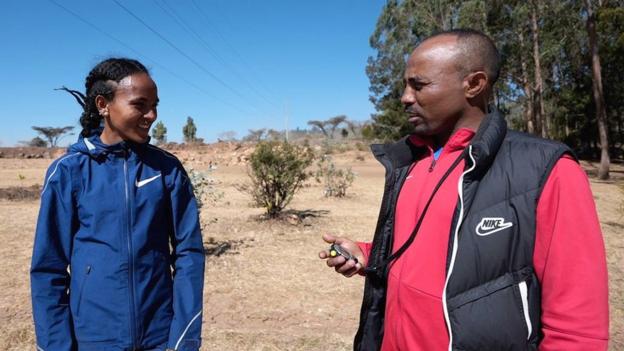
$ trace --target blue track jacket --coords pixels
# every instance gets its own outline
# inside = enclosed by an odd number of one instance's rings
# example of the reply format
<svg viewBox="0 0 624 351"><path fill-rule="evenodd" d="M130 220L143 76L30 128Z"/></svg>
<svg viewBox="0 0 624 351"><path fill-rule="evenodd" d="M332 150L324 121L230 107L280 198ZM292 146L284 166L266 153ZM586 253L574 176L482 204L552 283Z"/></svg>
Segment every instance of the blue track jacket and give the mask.
<svg viewBox="0 0 624 351"><path fill-rule="evenodd" d="M152 145L123 142L113 145L104 145L97 135L80 140L69 148L67 154L53 162L47 172L42 194L31 267L31 284L34 320L38 351L105 351L163 350L167 348L183 351L198 351L200 344L204 259L197 207L190 181L180 162L172 155Z"/></svg>

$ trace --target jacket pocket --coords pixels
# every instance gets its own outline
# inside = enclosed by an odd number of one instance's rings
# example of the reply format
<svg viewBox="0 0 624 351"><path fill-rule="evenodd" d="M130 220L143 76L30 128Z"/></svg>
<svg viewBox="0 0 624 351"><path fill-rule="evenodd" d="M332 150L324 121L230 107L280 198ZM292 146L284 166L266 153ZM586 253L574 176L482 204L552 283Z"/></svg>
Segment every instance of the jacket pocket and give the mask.
<svg viewBox="0 0 624 351"><path fill-rule="evenodd" d="M533 325L530 314L531 307L530 303L539 303L539 301L529 301L529 282L532 277L532 270L528 268L512 273L507 273L497 278L461 293L448 299L449 313L453 335L453 349L470 350L534 350L536 345L531 339L533 331Z"/></svg>
<svg viewBox="0 0 624 351"><path fill-rule="evenodd" d="M527 281L523 281L518 284L518 288L520 293L522 305L522 309L527 329L528 333L527 336L527 340L529 340L532 333L532 325L530 317L529 306Z"/></svg>
<svg viewBox="0 0 624 351"><path fill-rule="evenodd" d="M76 310L76 314L79 314L80 309L83 296L84 288L87 280L88 280L90 272L91 272L91 265L87 265L85 270L85 274L83 279L80 285L77 298Z"/></svg>
<svg viewBox="0 0 624 351"><path fill-rule="evenodd" d="M123 286L117 283L117 272L115 267L106 264L102 261L98 261L100 263L82 264L76 266L80 268L75 269L75 282L70 293L72 304L72 318L74 335L82 350L88 350L95 349L94 346L87 346L91 343L107 342L117 340L127 332L128 328L125 328L128 313ZM96 262L98 257L88 257Z"/></svg>

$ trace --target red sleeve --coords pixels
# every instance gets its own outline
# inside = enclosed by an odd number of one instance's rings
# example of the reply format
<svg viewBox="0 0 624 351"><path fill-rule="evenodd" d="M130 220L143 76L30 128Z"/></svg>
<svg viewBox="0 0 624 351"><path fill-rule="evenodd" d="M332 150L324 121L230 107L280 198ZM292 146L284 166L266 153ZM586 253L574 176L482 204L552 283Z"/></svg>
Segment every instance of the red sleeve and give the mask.
<svg viewBox="0 0 624 351"><path fill-rule="evenodd" d="M368 259L372 248L372 243L370 242L356 242L363 254L366 262L368 263ZM363 269L362 271L360 274L360 275L364 275L363 273Z"/></svg>
<svg viewBox="0 0 624 351"><path fill-rule="evenodd" d="M601 230L587 176L577 162L568 157L564 157L557 162L545 185L537 207L536 239L534 255L534 267L542 288L542 329L544 336L539 351L557 350L576 351L607 350L609 321L608 310L608 280L604 245Z"/></svg>

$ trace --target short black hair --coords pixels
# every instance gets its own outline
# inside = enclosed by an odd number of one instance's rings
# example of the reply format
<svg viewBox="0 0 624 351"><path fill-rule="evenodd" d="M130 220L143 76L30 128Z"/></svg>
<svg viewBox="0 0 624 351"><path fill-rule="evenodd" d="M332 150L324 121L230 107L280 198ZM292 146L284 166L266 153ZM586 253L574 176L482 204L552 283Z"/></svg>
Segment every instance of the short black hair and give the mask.
<svg viewBox="0 0 624 351"><path fill-rule="evenodd" d="M467 74L479 70L485 71L490 81L490 85L494 85L498 78L500 73L501 63L501 56L493 40L487 35L480 31L472 29L459 28L450 30L437 32L426 38L423 42L429 39L441 36L456 36L461 56L457 63L459 69L462 74Z"/></svg>

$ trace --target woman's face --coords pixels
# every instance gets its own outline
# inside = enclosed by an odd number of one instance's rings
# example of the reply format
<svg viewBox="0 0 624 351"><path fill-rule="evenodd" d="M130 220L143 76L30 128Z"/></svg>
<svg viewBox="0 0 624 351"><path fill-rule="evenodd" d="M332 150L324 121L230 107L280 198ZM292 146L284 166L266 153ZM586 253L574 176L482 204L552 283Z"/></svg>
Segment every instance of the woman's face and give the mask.
<svg viewBox="0 0 624 351"><path fill-rule="evenodd" d="M106 144L114 144L122 141L132 141L138 143L143 143L147 141L149 137L149 131L152 124L157 118L157 110L158 98L156 85L149 75L145 73L137 73L126 77L117 83L113 99L110 102L101 96L96 97L96 104L105 122L105 127L101 137L102 141Z"/></svg>

